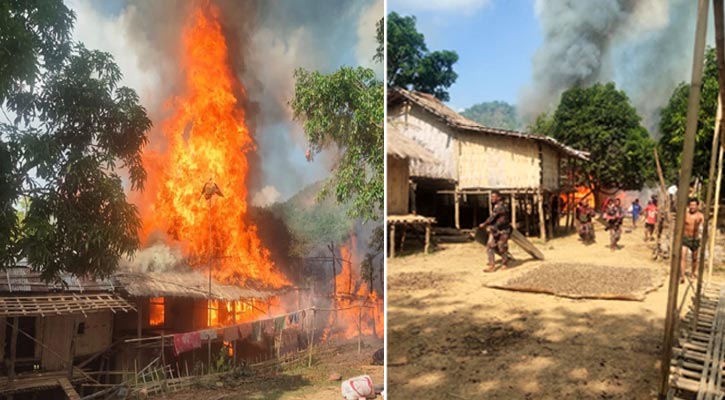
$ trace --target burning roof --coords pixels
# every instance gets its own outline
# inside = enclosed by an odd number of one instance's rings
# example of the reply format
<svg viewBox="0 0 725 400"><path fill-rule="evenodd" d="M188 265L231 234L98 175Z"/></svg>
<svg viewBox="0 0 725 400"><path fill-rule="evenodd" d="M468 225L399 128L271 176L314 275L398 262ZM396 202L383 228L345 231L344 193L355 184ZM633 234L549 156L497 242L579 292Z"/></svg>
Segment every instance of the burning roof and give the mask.
<svg viewBox="0 0 725 400"><path fill-rule="evenodd" d="M187 272L125 272L117 273L113 279L115 283L124 292L133 297L180 297L200 299L209 299L209 279L207 275L194 271ZM212 278L211 299L230 301L242 299L267 299L277 293L241 287L239 286L222 284Z"/></svg>

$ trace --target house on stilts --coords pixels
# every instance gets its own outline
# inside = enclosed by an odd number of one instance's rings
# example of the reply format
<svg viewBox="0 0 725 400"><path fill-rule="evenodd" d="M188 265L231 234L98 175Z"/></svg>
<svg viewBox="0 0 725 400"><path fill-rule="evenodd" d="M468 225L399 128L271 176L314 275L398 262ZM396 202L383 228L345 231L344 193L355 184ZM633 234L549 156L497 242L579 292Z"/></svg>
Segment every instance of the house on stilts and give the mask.
<svg viewBox="0 0 725 400"><path fill-rule="evenodd" d="M549 137L522 132L487 127L463 117L431 95L393 87L388 93L387 108L387 126L394 126L398 133L416 141L434 155L436 162L417 159L411 159L409 174L415 188L415 208L417 214L435 218L439 226L461 229L472 228L487 218L490 212L490 193L496 189L508 199L512 211L511 220L518 230L528 236L553 237L559 233L562 216L566 216L565 226L573 226L573 211L565 212L563 208L564 203L572 204L576 189L573 185L577 162L587 162L589 154L564 145Z"/></svg>

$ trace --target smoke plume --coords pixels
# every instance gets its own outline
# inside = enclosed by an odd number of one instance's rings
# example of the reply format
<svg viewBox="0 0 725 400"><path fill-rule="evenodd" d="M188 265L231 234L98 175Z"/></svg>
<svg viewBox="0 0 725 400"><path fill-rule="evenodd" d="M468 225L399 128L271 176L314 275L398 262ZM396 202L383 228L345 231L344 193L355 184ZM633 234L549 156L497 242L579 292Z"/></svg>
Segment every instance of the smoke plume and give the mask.
<svg viewBox="0 0 725 400"><path fill-rule="evenodd" d="M687 79L691 63L692 46L697 3L687 0L600 0L596 1L536 0L536 12L541 24L543 43L534 56L532 62L533 70L532 83L521 91L519 112L525 121L532 122L541 112L551 112L557 105L562 92L574 86L588 86L598 82L616 81L618 87L627 93L643 119L644 124L655 136L660 111L679 82Z"/></svg>

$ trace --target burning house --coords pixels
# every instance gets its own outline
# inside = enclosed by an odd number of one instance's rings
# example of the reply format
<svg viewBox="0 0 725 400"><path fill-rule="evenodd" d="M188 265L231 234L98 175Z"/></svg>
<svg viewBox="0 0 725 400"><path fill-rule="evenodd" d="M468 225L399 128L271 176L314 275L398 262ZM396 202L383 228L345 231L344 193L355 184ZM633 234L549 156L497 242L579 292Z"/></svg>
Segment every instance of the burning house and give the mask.
<svg viewBox="0 0 725 400"><path fill-rule="evenodd" d="M446 106L432 95L398 88L389 89L387 108L388 112L388 124L396 124L400 133L417 141L434 154L439 163L412 160L410 167L410 176L416 185L415 206L418 214L435 218L442 227L473 228L490 214L489 194L495 189L508 197L511 206L513 223L522 233L543 238L555 234L561 215L560 209L562 193L565 199L576 191L567 178L573 175L570 159L588 160L588 154L568 147L551 138L527 133L486 127L467 119Z"/></svg>

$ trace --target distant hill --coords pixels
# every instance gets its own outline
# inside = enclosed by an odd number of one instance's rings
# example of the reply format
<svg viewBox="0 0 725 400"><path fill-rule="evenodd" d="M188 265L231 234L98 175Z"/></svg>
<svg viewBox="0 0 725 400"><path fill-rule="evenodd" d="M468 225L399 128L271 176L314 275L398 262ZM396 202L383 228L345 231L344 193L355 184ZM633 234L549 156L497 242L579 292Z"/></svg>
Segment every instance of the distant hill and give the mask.
<svg viewBox="0 0 725 400"><path fill-rule="evenodd" d="M339 243L347 237L354 224L354 220L347 216L348 207L337 205L333 197L328 197L320 202L316 199L325 182L319 181L306 187L283 203L278 203L271 206L270 211L285 221L293 238L293 253L298 256L305 256L310 249L328 244L332 242Z"/></svg>
<svg viewBox="0 0 725 400"><path fill-rule="evenodd" d="M490 102L484 102L476 104L464 110L461 114L465 117L488 127L512 130L520 130L523 126L518 119L515 107L507 102L501 101L494 101Z"/></svg>

